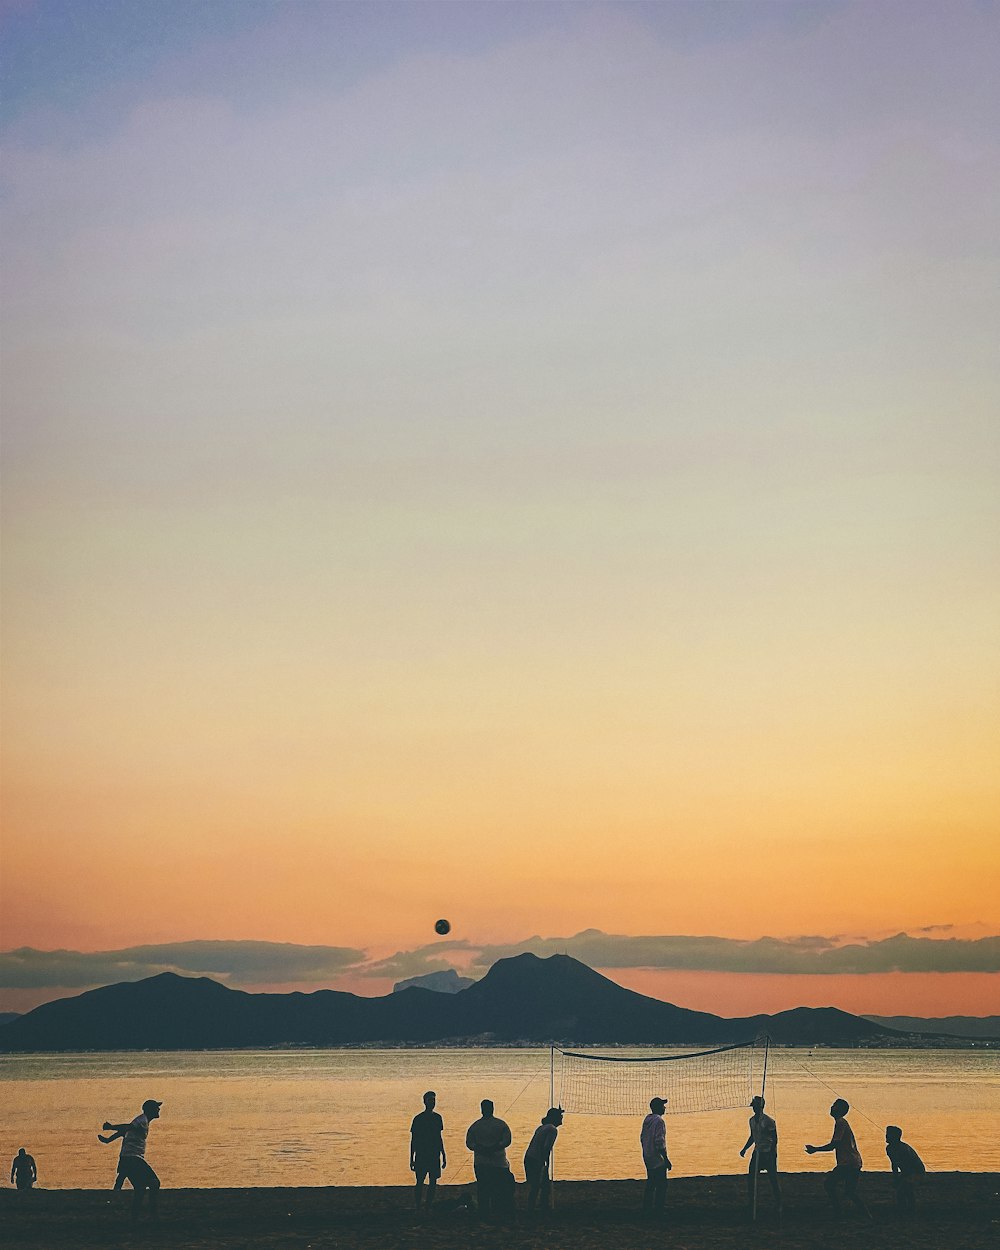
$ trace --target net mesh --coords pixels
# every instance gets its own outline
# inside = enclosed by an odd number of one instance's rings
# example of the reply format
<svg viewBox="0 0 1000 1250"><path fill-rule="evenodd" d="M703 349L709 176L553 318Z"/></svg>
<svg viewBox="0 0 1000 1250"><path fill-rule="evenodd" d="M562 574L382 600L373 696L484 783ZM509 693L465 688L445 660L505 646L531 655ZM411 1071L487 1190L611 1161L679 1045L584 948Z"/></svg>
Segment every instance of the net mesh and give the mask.
<svg viewBox="0 0 1000 1250"><path fill-rule="evenodd" d="M754 1093L760 1093L764 1064L764 1039L757 1040L695 1053L652 1056L613 1056L560 1050L559 1077L560 1106L576 1114L613 1115L639 1115L648 1112L650 1099L655 1096L667 1098L667 1115L746 1107Z"/></svg>

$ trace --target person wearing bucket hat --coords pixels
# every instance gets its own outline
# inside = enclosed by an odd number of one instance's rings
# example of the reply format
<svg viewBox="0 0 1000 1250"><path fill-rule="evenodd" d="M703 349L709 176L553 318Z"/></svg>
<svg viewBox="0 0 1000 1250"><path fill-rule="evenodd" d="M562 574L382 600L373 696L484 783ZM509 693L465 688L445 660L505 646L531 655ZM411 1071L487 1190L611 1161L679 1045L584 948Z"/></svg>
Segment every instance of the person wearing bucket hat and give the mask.
<svg viewBox="0 0 1000 1250"><path fill-rule="evenodd" d="M103 1122L103 1129L120 1135L123 1139L118 1166L118 1176L130 1182L134 1191L131 1212L132 1223L137 1222L144 1195L148 1189L150 1214L155 1219L157 1214L157 1201L160 1184L159 1178L144 1157L150 1123L159 1117L162 1102L149 1098L142 1103L141 1113L128 1123Z"/></svg>

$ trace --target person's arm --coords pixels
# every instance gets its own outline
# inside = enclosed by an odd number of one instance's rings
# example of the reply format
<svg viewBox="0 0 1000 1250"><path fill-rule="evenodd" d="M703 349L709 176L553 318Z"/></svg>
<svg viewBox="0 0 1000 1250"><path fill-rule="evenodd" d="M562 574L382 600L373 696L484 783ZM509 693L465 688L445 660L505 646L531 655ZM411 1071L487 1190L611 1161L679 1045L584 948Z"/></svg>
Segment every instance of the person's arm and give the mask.
<svg viewBox="0 0 1000 1250"><path fill-rule="evenodd" d="M409 1164L411 1172L416 1170L416 1151L415 1136L411 1125L410 1146L410 1157Z"/></svg>
<svg viewBox="0 0 1000 1250"><path fill-rule="evenodd" d="M666 1129L664 1121L660 1118L659 1122L655 1129L654 1140L654 1147L662 1157L668 1171L671 1170L672 1165L669 1159L666 1148Z"/></svg>
<svg viewBox="0 0 1000 1250"><path fill-rule="evenodd" d="M16 1160L12 1163L10 1175L10 1183L14 1184L16 1165Z"/></svg>
<svg viewBox="0 0 1000 1250"><path fill-rule="evenodd" d="M806 1145L805 1149L807 1153L811 1154L821 1152L827 1152L835 1150L837 1143L838 1133L835 1128L833 1136L827 1144L818 1146L814 1145Z"/></svg>
<svg viewBox="0 0 1000 1250"><path fill-rule="evenodd" d="M33 1157L31 1157L30 1162L31 1166L32 1178L34 1182L37 1182L38 1173L37 1172L37 1167L35 1161Z"/></svg>
<svg viewBox="0 0 1000 1250"><path fill-rule="evenodd" d="M501 1143L502 1148L505 1149L512 1144L512 1135L508 1124L504 1121L504 1130L503 1139Z"/></svg>
<svg viewBox="0 0 1000 1250"><path fill-rule="evenodd" d="M473 1133L474 1125L471 1125L467 1131L466 1140L466 1148L471 1151L475 1151L475 1141Z"/></svg>
<svg viewBox="0 0 1000 1250"><path fill-rule="evenodd" d="M113 1131L116 1135L123 1136L132 1127L131 1123L115 1124L105 1121L102 1126L105 1131Z"/></svg>
<svg viewBox="0 0 1000 1250"><path fill-rule="evenodd" d="M441 1120L439 1126L439 1148L442 1170L447 1167L447 1161L443 1138L443 1120Z"/></svg>
<svg viewBox="0 0 1000 1250"><path fill-rule="evenodd" d="M739 1152L741 1157L744 1157L746 1152L753 1143L753 1132L751 1127L747 1140L743 1147Z"/></svg>

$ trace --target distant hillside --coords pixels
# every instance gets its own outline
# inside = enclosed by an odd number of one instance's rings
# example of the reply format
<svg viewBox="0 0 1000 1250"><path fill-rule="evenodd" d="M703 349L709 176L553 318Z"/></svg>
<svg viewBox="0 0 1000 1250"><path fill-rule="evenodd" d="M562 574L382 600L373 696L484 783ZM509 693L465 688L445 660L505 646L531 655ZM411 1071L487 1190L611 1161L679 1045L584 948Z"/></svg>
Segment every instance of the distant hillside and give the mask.
<svg viewBox="0 0 1000 1250"><path fill-rule="evenodd" d="M952 1016L932 1018L901 1016L884 1017L866 1014L863 1018L886 1027L906 1033L932 1034L967 1038L1000 1039L1000 1016L973 1017L967 1016Z"/></svg>
<svg viewBox="0 0 1000 1250"><path fill-rule="evenodd" d="M22 1013L4 1012L0 1012L0 1027L14 1020L19 1018Z"/></svg>
<svg viewBox="0 0 1000 1250"><path fill-rule="evenodd" d="M292 1045L319 1046L477 1042L510 1043L709 1045L750 1039L763 1028L778 1042L805 1045L879 1043L899 1037L889 1029L835 1009L798 1009L777 1014L732 1020L688 1010L627 990L570 957L523 955L497 962L481 980L453 995L412 987L375 999L325 989L309 994L255 994L229 989L207 978L186 978L168 972L139 982L118 984L45 1004L0 1029L0 1052L130 1049L211 1049Z"/></svg>
<svg viewBox="0 0 1000 1250"><path fill-rule="evenodd" d="M421 988L443 993L457 993L471 986L475 983L473 979L460 976L456 970L450 968L445 970L433 972L405 979L393 985L393 994L409 988Z"/></svg>

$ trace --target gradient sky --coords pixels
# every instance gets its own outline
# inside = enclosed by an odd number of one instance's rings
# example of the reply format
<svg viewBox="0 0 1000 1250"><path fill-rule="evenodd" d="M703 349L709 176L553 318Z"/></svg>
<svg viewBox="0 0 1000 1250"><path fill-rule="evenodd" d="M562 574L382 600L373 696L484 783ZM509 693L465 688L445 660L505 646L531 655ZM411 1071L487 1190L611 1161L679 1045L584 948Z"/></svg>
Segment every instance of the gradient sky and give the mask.
<svg viewBox="0 0 1000 1250"><path fill-rule="evenodd" d="M994 3L884 4L46 3L3 5L3 819L0 946L93 952L211 940L301 944L346 951L304 982L384 987L374 962L402 950L421 968L439 914L475 952L581 933L762 939L880 942L897 931L966 944L1000 933L1000 421L1000 91L994 67L1000 16ZM997 949L974 946L969 967L908 962L821 972L679 962L675 947L608 969L622 980L713 1011L833 1001L860 1011L982 1013L1000 1008ZM53 994L52 972L27 985L23 961L0 987L0 1007ZM248 973L211 967L238 983L297 983L296 960Z"/></svg>

